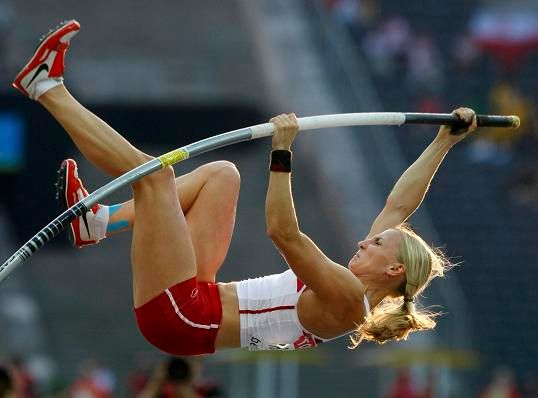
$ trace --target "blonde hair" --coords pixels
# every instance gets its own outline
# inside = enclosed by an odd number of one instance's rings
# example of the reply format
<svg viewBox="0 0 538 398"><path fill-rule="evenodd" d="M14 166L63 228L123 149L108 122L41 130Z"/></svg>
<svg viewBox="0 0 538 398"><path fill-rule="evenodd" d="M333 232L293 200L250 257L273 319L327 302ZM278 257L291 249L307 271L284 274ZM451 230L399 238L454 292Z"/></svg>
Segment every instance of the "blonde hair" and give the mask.
<svg viewBox="0 0 538 398"><path fill-rule="evenodd" d="M402 238L397 256L397 261L405 266L405 280L399 287L392 297L387 297L367 316L365 321L351 338L352 346L349 348L355 348L364 340L374 341L381 344L391 340L406 340L411 332L421 330L429 330L434 328L436 324L435 317L441 314L422 309L417 309L415 305L415 299L429 284L434 277L442 277L451 265L440 250L429 245L419 236L406 225L402 225L395 228L401 232Z"/></svg>

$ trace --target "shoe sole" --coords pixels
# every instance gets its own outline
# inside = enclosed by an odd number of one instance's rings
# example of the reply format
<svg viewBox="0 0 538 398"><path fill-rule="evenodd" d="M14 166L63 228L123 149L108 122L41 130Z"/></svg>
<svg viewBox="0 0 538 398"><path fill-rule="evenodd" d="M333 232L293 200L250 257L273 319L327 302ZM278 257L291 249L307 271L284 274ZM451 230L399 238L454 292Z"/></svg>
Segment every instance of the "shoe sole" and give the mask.
<svg viewBox="0 0 538 398"><path fill-rule="evenodd" d="M70 207L67 200L67 183L68 169L69 165L67 162L63 162L60 168L57 172L58 176L55 186L56 186L56 198L60 206L62 212L66 211ZM67 229L69 241L73 246L77 247L72 224L69 224L69 228Z"/></svg>
<svg viewBox="0 0 538 398"><path fill-rule="evenodd" d="M41 38L33 54L30 59L15 78L12 86L22 92L23 94L28 96L29 94L25 88L23 88L21 83L23 78L38 64L34 65L34 62L36 58L40 59L43 55L43 50L46 46L48 39L55 34L59 33L62 29L66 29L69 25L73 24L76 28L74 31L80 30L80 24L76 20L72 19L61 23L56 27L52 29L45 35Z"/></svg>

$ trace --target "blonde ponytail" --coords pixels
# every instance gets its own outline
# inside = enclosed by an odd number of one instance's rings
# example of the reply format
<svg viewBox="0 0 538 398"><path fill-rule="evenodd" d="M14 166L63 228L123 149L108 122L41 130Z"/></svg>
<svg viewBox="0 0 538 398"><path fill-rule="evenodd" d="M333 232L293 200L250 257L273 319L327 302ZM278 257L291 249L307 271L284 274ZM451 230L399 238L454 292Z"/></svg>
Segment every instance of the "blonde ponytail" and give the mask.
<svg viewBox="0 0 538 398"><path fill-rule="evenodd" d="M406 279L392 297L387 297L367 316L365 321L351 338L352 344L350 348L355 348L364 340L374 341L381 344L391 340L405 340L412 331L433 329L436 325L435 318L439 313L416 308L416 298L428 285L431 280L438 276L443 276L445 271L451 266L440 251L431 247L407 226L403 225L397 228L402 234L397 261L404 265Z"/></svg>

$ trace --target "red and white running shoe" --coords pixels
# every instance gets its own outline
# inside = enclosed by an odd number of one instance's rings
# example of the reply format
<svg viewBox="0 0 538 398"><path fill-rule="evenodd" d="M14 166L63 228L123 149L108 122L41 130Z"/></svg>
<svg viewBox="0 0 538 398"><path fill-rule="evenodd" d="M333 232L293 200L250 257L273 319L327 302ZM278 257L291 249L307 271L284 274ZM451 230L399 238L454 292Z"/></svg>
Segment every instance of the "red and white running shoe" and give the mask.
<svg viewBox="0 0 538 398"><path fill-rule="evenodd" d="M71 243L75 246L80 248L86 246L96 244L101 240L105 238L108 219L108 207L100 204L96 204L86 213L72 221L68 233ZM89 195L78 176L78 170L76 162L72 159L66 159L62 163L58 173L58 177L56 185L57 193L57 198L63 212Z"/></svg>
<svg viewBox="0 0 538 398"><path fill-rule="evenodd" d="M12 85L24 94L33 99L37 99L42 93L36 92L36 87L39 82L45 79L54 79L60 82L63 80L65 55L72 37L77 34L80 29L80 25L76 20L62 21L62 23L42 37L33 55L21 71L16 77Z"/></svg>

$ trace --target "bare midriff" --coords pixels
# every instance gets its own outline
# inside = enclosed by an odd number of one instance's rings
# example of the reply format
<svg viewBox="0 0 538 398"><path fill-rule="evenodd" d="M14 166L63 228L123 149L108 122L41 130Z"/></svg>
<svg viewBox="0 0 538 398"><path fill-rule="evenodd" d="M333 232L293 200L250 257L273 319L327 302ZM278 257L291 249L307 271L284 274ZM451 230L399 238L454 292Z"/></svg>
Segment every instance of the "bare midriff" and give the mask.
<svg viewBox="0 0 538 398"><path fill-rule="evenodd" d="M236 285L233 283L218 283L218 287L219 291L222 308L222 319L215 343L216 349L232 348L236 348L240 347L240 320L238 299Z"/></svg>

